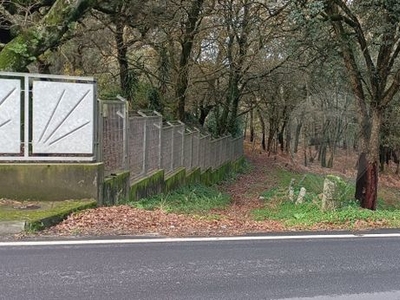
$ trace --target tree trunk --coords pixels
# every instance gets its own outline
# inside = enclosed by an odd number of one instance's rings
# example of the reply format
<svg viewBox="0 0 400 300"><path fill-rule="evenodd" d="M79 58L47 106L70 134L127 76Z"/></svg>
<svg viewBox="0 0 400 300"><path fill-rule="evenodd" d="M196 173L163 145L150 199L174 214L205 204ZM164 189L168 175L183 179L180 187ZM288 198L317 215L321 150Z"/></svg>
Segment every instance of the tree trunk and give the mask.
<svg viewBox="0 0 400 300"><path fill-rule="evenodd" d="M51 64L50 63L46 61L45 57L44 59L37 59L37 64L38 72L41 74L51 74L50 68Z"/></svg>
<svg viewBox="0 0 400 300"><path fill-rule="evenodd" d="M282 117L283 121L282 126L278 134L278 139L281 152L283 153L285 148L285 141L284 136L287 124L288 124L288 107L289 106L285 105L283 110Z"/></svg>
<svg viewBox="0 0 400 300"><path fill-rule="evenodd" d="M298 148L300 136L301 130L303 123L301 122L296 125L295 135L294 146L294 153L297 153L298 152Z"/></svg>
<svg viewBox="0 0 400 300"><path fill-rule="evenodd" d="M186 92L188 85L188 64L189 56L191 52L191 44L189 47L187 43L182 45L182 51L179 70L176 88L176 93L175 93L178 103L177 109L176 116L180 121L185 122L185 112L186 96Z"/></svg>
<svg viewBox="0 0 400 300"><path fill-rule="evenodd" d="M266 129L265 122L260 110L258 110L258 113L260 121L262 132L262 140L261 145L263 150L265 151L266 149L266 137L265 139L266 133Z"/></svg>
<svg viewBox="0 0 400 300"><path fill-rule="evenodd" d="M375 210L376 208L378 182L379 170L378 171L379 160L380 131L382 120L382 113L379 109L374 107L372 110L372 121L370 138L369 145L369 154L367 157L367 180L365 202L360 204L364 208Z"/></svg>
<svg viewBox="0 0 400 300"><path fill-rule="evenodd" d="M227 132L234 134L235 124L237 120L239 105L243 89L241 82L243 78L244 68L244 64L249 46L248 39L249 29L250 5L249 1L244 1L243 9L243 13L241 17L240 27L236 29L233 23L231 24L232 20L229 20L227 28L228 34L226 56L229 63L229 75L227 91L227 95L226 95L220 122L219 134L223 134ZM236 48L235 41L237 41L237 49ZM237 50L237 55L235 54Z"/></svg>
<svg viewBox="0 0 400 300"><path fill-rule="evenodd" d="M285 152L288 153L290 152L291 144L292 135L291 130L286 130L285 139ZM288 126L290 129L291 125L290 123L289 123L290 125Z"/></svg>
<svg viewBox="0 0 400 300"><path fill-rule="evenodd" d="M184 25L185 26L185 30L183 39L181 43L181 50L179 66L175 94L178 104L176 115L179 120L183 122L185 121L185 116L186 94L189 82L189 64L193 46L195 36L198 32L198 28L201 22L201 17L200 15L204 0L193 0L192 5L188 13L187 20Z"/></svg>
<svg viewBox="0 0 400 300"><path fill-rule="evenodd" d="M365 196L364 198L362 203L361 201L361 207L373 210L377 209L376 208L377 193L378 177L378 171L377 162L375 161L373 162L368 162L367 164L366 177Z"/></svg>
<svg viewBox="0 0 400 300"><path fill-rule="evenodd" d="M379 168L380 166L379 170L380 172L384 172L385 168L385 163L388 163L389 158L388 157L388 151L387 147L385 147L381 145L379 149L379 163L380 161Z"/></svg>
<svg viewBox="0 0 400 300"><path fill-rule="evenodd" d="M168 82L170 81L170 59L168 55L167 47L163 45L162 45L159 50L159 68L160 86L159 88L162 95L163 93L163 95L167 93Z"/></svg>
<svg viewBox="0 0 400 300"><path fill-rule="evenodd" d="M333 152L332 149L327 163L327 168L333 168L334 150Z"/></svg>
<svg viewBox="0 0 400 300"><path fill-rule="evenodd" d="M232 130L234 126L235 121L237 117L238 104L240 99L240 93L239 88L240 76L241 70L236 66L232 66L230 71L228 85L228 91L225 100L221 116L221 120L220 124L221 126L218 131L218 135L222 135L228 132L233 134Z"/></svg>
<svg viewBox="0 0 400 300"><path fill-rule="evenodd" d="M213 105L209 105L205 106L201 105L203 106L200 106L200 116L198 120L201 126L204 126L205 122L206 119L211 110L212 110L214 106Z"/></svg>
<svg viewBox="0 0 400 300"><path fill-rule="evenodd" d="M367 178L366 172L367 168L367 164L366 153L362 152L359 156L357 166L356 188L355 193L355 197L360 203L364 203L365 201L365 189Z"/></svg>
<svg viewBox="0 0 400 300"><path fill-rule="evenodd" d="M120 72L120 85L122 92L124 96L129 96L129 85L128 70L129 68L127 56L127 46L124 40L124 30L125 24L120 20L118 19L114 21L116 26L115 37L117 49L117 58L119 66ZM127 99L130 100L132 99Z"/></svg>
<svg viewBox="0 0 400 300"><path fill-rule="evenodd" d="M327 146L324 142L319 148L318 159L320 162L321 167L325 168L326 167L327 167L326 157L327 155Z"/></svg>
<svg viewBox="0 0 400 300"><path fill-rule="evenodd" d="M250 142L253 142L254 140L255 133L254 130L254 121L253 110L251 110L250 113Z"/></svg>
<svg viewBox="0 0 400 300"><path fill-rule="evenodd" d="M307 150L307 146L306 139L307 141L305 133L303 133L303 146L304 162L304 166L307 167L308 165Z"/></svg>
<svg viewBox="0 0 400 300"><path fill-rule="evenodd" d="M94 5L95 1L91 0L69 1L71 0L57 0L48 12L37 25L33 26L22 32L5 46L0 53L0 70L7 71L26 71L27 66L34 61L40 55L50 48L59 45L61 38L68 29L70 24L82 17L87 10Z"/></svg>
<svg viewBox="0 0 400 300"><path fill-rule="evenodd" d="M356 192L355 197L360 201L361 207L373 210L376 210L377 193L379 170L378 171L379 161L379 136L382 119L382 113L379 109L374 107L371 112L371 127L369 141L365 141L364 144L368 145L368 152L364 152L360 154L357 179L356 184Z"/></svg>
<svg viewBox="0 0 400 300"><path fill-rule="evenodd" d="M272 125L274 121L274 120L270 118L269 126L269 130L267 142L267 151L270 152L271 152L272 148L272 144L274 137L275 133L275 129Z"/></svg>

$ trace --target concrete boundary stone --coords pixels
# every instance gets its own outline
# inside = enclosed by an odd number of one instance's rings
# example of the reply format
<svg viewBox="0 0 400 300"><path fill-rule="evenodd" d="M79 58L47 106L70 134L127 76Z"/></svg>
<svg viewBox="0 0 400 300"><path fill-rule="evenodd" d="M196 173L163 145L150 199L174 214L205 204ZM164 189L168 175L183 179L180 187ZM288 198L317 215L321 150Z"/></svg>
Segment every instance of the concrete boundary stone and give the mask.
<svg viewBox="0 0 400 300"><path fill-rule="evenodd" d="M0 221L0 236L5 235L12 234L16 234L21 232L25 230L25 221Z"/></svg>

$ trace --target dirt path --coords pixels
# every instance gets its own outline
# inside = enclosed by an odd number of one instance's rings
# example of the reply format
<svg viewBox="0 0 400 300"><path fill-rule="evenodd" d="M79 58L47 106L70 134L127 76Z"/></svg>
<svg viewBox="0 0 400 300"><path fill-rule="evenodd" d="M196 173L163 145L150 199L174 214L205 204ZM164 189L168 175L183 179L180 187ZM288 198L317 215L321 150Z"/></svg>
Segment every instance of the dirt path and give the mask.
<svg viewBox="0 0 400 300"><path fill-rule="evenodd" d="M202 236L237 235L262 232L275 232L288 230L281 222L268 220L260 222L253 221L250 214L252 210L263 205L260 199L260 193L276 185L278 179L273 176L272 169L280 167L302 172L310 172L324 174L328 172L340 173L340 170L328 169L322 169L315 165L312 169L306 168L299 163L294 162L283 156L269 156L265 153L261 154L257 151L248 151L246 157L252 167L248 173L239 175L235 181L227 182L220 186L223 191L231 195L232 204L223 210L216 210L205 216L197 216L167 213L160 210L146 211L130 207L126 205L113 207L103 207L87 210L81 213L73 214L63 222L38 234L42 236L50 236L123 235L149 235L172 236ZM309 230L323 230L342 229L334 226L317 225ZM346 162L342 165L350 168L340 175L351 175L353 164L349 164L346 157ZM369 226L361 223L360 228Z"/></svg>

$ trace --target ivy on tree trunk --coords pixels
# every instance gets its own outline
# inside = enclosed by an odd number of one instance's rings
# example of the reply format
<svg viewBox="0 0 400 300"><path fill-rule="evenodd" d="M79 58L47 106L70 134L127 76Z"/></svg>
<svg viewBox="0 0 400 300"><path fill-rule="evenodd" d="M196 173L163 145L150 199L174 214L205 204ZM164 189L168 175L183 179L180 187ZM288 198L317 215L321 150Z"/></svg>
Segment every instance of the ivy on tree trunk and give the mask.
<svg viewBox="0 0 400 300"><path fill-rule="evenodd" d="M57 0L45 16L35 25L23 31L11 41L7 43L0 53L0 70L7 71L26 71L27 66L34 61L47 50L58 45L62 37L69 29L71 24L81 18L89 8L94 5L95 0Z"/></svg>

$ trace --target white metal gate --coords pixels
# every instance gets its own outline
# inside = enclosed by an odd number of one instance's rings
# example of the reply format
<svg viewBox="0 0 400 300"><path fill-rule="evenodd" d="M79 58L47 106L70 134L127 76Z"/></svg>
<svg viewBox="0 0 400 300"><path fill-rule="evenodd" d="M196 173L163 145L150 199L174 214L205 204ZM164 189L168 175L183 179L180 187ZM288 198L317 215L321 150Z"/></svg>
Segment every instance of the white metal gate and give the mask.
<svg viewBox="0 0 400 300"><path fill-rule="evenodd" d="M0 161L94 161L98 159L99 147L96 87L96 81L90 77L80 77L34 74L0 72Z"/></svg>

